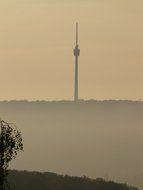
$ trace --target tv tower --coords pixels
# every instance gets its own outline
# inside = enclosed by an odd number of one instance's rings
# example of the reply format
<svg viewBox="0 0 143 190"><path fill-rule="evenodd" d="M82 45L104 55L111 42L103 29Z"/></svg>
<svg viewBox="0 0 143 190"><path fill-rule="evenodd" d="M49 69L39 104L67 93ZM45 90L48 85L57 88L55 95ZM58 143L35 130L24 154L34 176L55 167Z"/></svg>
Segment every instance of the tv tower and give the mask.
<svg viewBox="0 0 143 190"><path fill-rule="evenodd" d="M75 61L75 77L74 92L74 101L78 101L79 100L78 95L78 58L80 54L80 51L78 43L78 23L76 23L76 42L74 51Z"/></svg>

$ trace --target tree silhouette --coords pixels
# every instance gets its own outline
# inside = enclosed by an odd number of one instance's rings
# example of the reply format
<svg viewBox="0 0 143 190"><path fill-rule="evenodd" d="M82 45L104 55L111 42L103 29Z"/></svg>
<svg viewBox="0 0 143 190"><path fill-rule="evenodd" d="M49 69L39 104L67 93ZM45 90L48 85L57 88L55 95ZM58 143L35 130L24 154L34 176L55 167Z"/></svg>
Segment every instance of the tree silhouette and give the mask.
<svg viewBox="0 0 143 190"><path fill-rule="evenodd" d="M0 190L10 189L10 188L7 182L7 178L9 162L17 156L18 152L23 150L23 146L21 134L16 127L12 124L6 122L2 120L0 120Z"/></svg>

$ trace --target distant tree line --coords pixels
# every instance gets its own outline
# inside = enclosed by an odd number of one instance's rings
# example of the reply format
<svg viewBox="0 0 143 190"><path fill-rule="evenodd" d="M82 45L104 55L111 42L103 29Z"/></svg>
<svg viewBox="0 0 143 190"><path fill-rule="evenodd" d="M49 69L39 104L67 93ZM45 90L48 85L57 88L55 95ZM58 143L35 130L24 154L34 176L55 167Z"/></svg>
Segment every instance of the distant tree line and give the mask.
<svg viewBox="0 0 143 190"><path fill-rule="evenodd" d="M11 171L9 176L9 180L11 188L15 190L63 190L138 190L138 188L129 186L125 184L117 183L116 183L112 181L105 181L104 179L100 178L95 179L90 179L86 177L71 177L67 175L63 176L64 175L59 175L52 173L41 173L37 172L17 171Z"/></svg>

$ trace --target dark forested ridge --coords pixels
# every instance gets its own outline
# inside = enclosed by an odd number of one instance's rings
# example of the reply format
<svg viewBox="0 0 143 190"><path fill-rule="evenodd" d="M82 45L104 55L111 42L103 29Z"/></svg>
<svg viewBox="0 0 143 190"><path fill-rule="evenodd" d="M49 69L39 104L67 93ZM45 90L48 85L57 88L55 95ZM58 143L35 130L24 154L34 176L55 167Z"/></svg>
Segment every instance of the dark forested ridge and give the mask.
<svg viewBox="0 0 143 190"><path fill-rule="evenodd" d="M90 179L86 177L72 177L65 175L65 176L52 173L45 172L45 173L34 172L20 171L11 171L9 177L9 183L11 187L11 189L18 190L66 190L114 190L138 190L138 188L129 186L125 185L127 184L116 183L112 181L105 181L104 179L100 178L95 179Z"/></svg>

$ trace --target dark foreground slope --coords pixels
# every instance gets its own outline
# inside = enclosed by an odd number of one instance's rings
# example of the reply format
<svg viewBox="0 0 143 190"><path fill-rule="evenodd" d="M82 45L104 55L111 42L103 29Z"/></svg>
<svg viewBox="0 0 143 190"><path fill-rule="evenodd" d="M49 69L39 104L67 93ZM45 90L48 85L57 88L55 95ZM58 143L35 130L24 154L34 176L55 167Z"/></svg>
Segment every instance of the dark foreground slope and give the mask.
<svg viewBox="0 0 143 190"><path fill-rule="evenodd" d="M18 190L139 190L136 188L127 186L126 184L116 183L112 181L106 181L100 178L96 179L95 180L84 177L74 177L59 175L57 175L53 173L47 173L31 172L27 172L25 171L21 172L15 171L11 171L9 177L9 181L11 188L11 189Z"/></svg>

